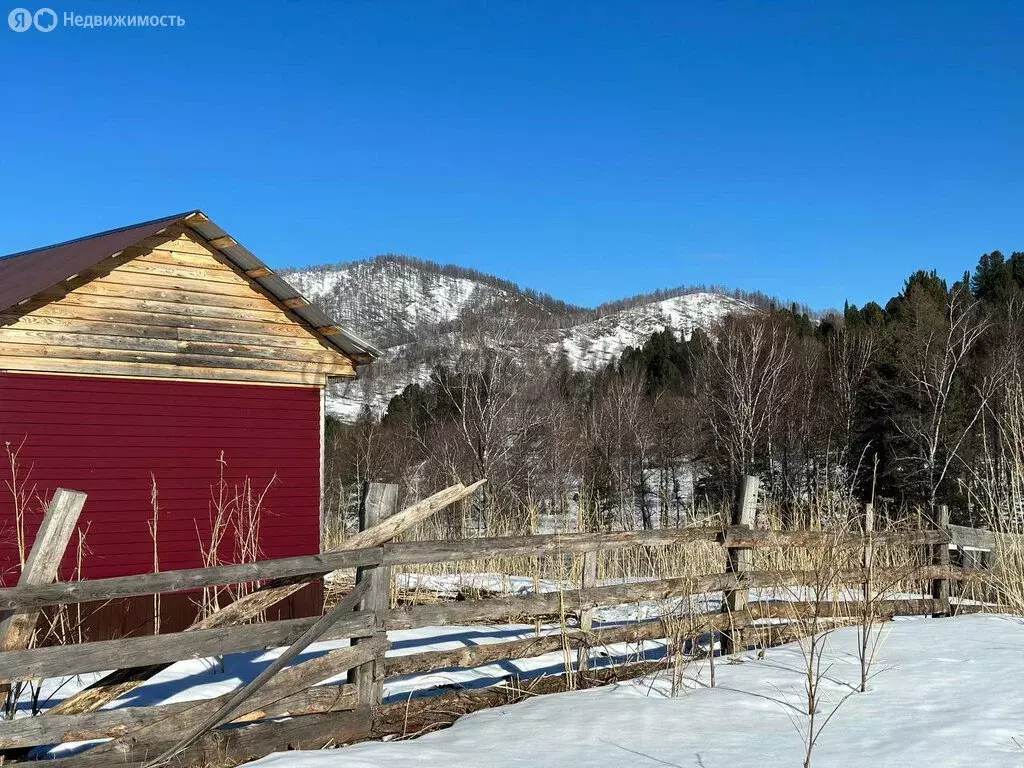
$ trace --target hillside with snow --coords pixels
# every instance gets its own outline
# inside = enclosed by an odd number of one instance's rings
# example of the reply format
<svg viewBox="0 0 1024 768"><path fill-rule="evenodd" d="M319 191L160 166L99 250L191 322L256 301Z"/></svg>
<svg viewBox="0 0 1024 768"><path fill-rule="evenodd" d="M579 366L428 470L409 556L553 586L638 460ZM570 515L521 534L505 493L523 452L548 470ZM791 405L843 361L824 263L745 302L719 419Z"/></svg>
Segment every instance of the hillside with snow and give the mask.
<svg viewBox="0 0 1024 768"><path fill-rule="evenodd" d="M528 353L566 358L574 370L596 371L616 359L628 347L642 345L652 334L669 328L689 339L695 328L708 329L732 313L756 312L755 303L714 290L681 290L643 296L592 309L573 306L544 295L522 289L508 281L466 269L395 256L381 256L368 261L308 267L281 273L302 293L340 323L377 344L385 352L380 360L361 368L359 380L334 384L328 396L328 411L345 422L355 420L365 408L378 415L385 410L389 401L409 384L426 382L435 366L454 363L465 349L481 343L495 328L516 318L528 323L535 346Z"/></svg>
<svg viewBox="0 0 1024 768"><path fill-rule="evenodd" d="M306 297L358 334L368 337L383 347L414 339L417 332L425 328L457 320L474 311L496 310L514 299L509 291L480 281L421 268L399 259L381 257L373 260L342 265L311 267L285 273L285 277Z"/></svg>
<svg viewBox="0 0 1024 768"><path fill-rule="evenodd" d="M754 312L756 308L748 302L717 293L699 291L648 303L615 312L564 330L552 350L565 354L576 370L594 370L605 366L620 356L625 348L640 346L653 334L670 328L689 339L695 329L707 329L720 322L729 314Z"/></svg>

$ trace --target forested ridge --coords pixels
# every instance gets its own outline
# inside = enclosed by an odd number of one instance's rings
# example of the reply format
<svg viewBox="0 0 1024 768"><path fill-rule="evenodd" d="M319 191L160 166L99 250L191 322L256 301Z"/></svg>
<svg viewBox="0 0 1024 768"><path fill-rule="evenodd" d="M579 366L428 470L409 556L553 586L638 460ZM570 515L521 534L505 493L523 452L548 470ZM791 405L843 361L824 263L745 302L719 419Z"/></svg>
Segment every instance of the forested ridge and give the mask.
<svg viewBox="0 0 1024 768"><path fill-rule="evenodd" d="M696 330L688 341L672 329L657 333L597 373L579 373L565 360L533 349L537 321L511 315L469 345L454 365L435 367L428 383L411 385L392 401L381 419L366 415L355 425L330 424L330 478L340 488L368 479L393 479L415 489L486 476L491 482L470 516L480 530L492 530L495 520L519 521L544 510L586 516L592 526L662 525L731 499L738 474L756 473L784 516L840 495L874 503L890 513L949 504L961 520L985 513L1018 514L1024 450L1024 254L993 251L951 286L933 271L915 271L894 298L813 317L804 306L781 307L766 297L751 314L733 315L707 332Z"/></svg>

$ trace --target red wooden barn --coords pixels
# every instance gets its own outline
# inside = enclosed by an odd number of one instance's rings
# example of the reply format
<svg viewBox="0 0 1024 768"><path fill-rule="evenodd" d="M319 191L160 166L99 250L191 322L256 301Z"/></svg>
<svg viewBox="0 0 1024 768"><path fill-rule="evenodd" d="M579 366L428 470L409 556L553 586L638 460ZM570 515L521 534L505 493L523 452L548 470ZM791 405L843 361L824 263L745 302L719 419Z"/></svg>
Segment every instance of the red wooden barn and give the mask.
<svg viewBox="0 0 1024 768"><path fill-rule="evenodd" d="M324 394L329 377L355 377L356 367L376 353L372 346L336 325L200 211L194 211L0 258L0 479L0 564L6 585L18 580L20 550L30 547L48 495L61 485L88 493L77 539L63 562L61 579L106 577L193 567L257 556L263 559L319 552L320 544ZM152 600L98 610L89 623L93 637L139 632L152 618ZM181 628L194 617L193 595L164 601L164 629ZM320 610L318 590L308 590L283 609L283 615L309 614ZM223 532L216 554L210 550L218 531Z"/></svg>

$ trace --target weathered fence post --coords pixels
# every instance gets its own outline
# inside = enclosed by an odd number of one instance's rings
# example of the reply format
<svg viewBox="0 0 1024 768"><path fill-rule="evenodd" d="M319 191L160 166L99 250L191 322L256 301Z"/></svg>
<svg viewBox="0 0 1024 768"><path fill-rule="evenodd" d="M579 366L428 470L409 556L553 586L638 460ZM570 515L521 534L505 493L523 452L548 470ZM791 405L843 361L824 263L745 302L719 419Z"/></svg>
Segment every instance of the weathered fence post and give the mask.
<svg viewBox="0 0 1024 768"><path fill-rule="evenodd" d="M722 654L728 655L744 648L742 626L746 621L746 614L749 601L749 588L740 588L724 592L723 610L730 615L730 627L722 635ZM751 475L744 475L741 480L732 522L734 526L741 526L749 529L754 526L759 484L759 477ZM744 548L728 548L727 572L740 575L752 569L752 550Z"/></svg>
<svg viewBox="0 0 1024 768"><path fill-rule="evenodd" d="M872 575L873 553L874 546L873 537L875 520L874 507L872 503L867 503L864 508L863 533L866 541L863 549L862 564L865 574L865 579L863 585L863 598L866 610L873 599L872 588Z"/></svg>
<svg viewBox="0 0 1024 768"><path fill-rule="evenodd" d="M933 619L950 615L950 583L947 577L932 580L932 598L943 602L945 606L944 610L933 614ZM950 565L950 552L948 543L936 543L933 549L933 565L943 566L948 569ZM949 532L950 518L950 513L948 505L939 505L937 512L937 518L934 526L941 531Z"/></svg>
<svg viewBox="0 0 1024 768"><path fill-rule="evenodd" d="M390 605L391 566L365 566L357 569L356 584L368 583L366 595L359 605L359 610L375 611L373 639L386 639L386 632L383 627L383 618ZM398 488L395 484L369 483L365 486L360 512L360 531L366 531L397 512ZM383 690L384 668L384 651L373 660L354 669L349 673L349 681L357 686L360 703L372 707L381 704ZM358 645L360 640L353 640L353 645Z"/></svg>
<svg viewBox="0 0 1024 768"><path fill-rule="evenodd" d="M585 590L595 587L597 582L597 551L587 551L582 554L580 588ZM589 669L589 656L590 644L585 634L581 639L577 654L577 667L579 672L583 673ZM590 633L592 628L594 608L583 608L579 614L579 628L582 633Z"/></svg>
<svg viewBox="0 0 1024 768"><path fill-rule="evenodd" d="M61 561L76 527L87 496L82 492L58 488L50 499L43 520L32 544L31 550L19 578L18 586L50 584L57 578ZM28 611L15 611L5 616L0 623L0 652L29 648L41 611L36 609ZM4 683L0 685L0 699L11 689L9 684Z"/></svg>

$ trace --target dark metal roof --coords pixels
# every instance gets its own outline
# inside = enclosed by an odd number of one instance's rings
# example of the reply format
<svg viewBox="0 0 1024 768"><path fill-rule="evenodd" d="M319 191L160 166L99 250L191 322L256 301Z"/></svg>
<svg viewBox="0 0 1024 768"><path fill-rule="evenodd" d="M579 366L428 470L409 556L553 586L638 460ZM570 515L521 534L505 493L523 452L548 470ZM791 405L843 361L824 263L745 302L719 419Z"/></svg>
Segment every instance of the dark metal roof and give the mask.
<svg viewBox="0 0 1024 768"><path fill-rule="evenodd" d="M109 231L46 247L0 257L0 313L94 266L100 262L177 223L184 223L206 240L230 236L200 211L194 210L172 216ZM289 310L310 326L317 334L358 363L380 355L380 351L373 345L341 327L318 308L307 302L307 306L290 307ZM233 244L216 248L241 271L267 270L263 277L249 277L280 301L293 303L303 298L292 286L267 268L265 264L233 239Z"/></svg>

